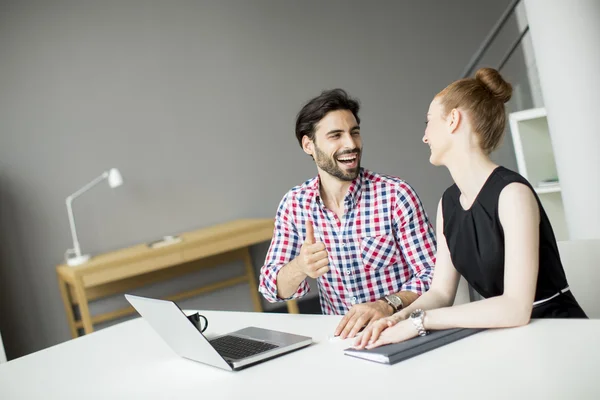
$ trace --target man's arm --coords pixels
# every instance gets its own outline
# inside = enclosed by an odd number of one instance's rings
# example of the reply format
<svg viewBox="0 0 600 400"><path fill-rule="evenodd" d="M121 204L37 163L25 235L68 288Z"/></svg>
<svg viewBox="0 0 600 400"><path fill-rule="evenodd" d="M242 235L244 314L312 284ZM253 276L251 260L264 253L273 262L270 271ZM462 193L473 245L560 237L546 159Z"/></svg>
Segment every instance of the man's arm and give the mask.
<svg viewBox="0 0 600 400"><path fill-rule="evenodd" d="M304 296L310 290L306 279L307 275L315 279L329 271L329 260L325 245L315 241L313 226L308 217L304 227L304 242L300 243L299 235L291 219L286 199L284 198L281 203L276 218L274 234L265 264L261 269L259 290L268 301L273 302L287 300Z"/></svg>
<svg viewBox="0 0 600 400"><path fill-rule="evenodd" d="M294 223L288 200L289 192L283 198L279 204L275 219L274 233L267 254L265 262L260 271L259 284L259 291L266 300L273 303L303 296L310 290L309 286L304 277L296 274L293 260L300 254L301 242L298 232Z"/></svg>
<svg viewBox="0 0 600 400"><path fill-rule="evenodd" d="M397 295L402 301L402 307L403 309L407 307L420 297L417 293L410 291L399 291L401 292L393 293L393 294ZM380 301L384 301L388 306L390 313L390 315L394 313L395 309L384 300L378 300Z"/></svg>
<svg viewBox="0 0 600 400"><path fill-rule="evenodd" d="M335 337L339 335L343 339L356 336L363 327L368 327L380 319L394 315L395 310L386 300L381 299L374 302L354 305L346 315L342 319L334 332ZM396 295L401 298L403 304L403 308L409 305L420 297L417 293L410 291L399 291Z"/></svg>
<svg viewBox="0 0 600 400"><path fill-rule="evenodd" d="M504 188L500 194L498 214L504 231L505 249L504 293L500 295L471 303L452 306L460 276L455 269L451 272L449 252L444 267L440 264L431 290L421 297L408 309L397 314L406 313L417 307L426 310L423 326L427 330L437 330L457 328L501 328L521 326L529 323L535 295L537 278L539 270L539 234L540 212L538 204L530 188L520 183L511 183ZM376 323L371 329L367 329L356 345L361 349L370 341L376 342L382 331L389 329L400 331L395 327L408 321L401 322L395 325L394 317ZM406 340L406 336L392 334L390 338L394 342ZM439 249L447 249L445 245Z"/></svg>
<svg viewBox="0 0 600 400"><path fill-rule="evenodd" d="M307 276L299 269L297 259L294 259L280 269L276 279L277 293L277 297L280 299L287 299L292 298L295 293L299 291L300 286L305 280Z"/></svg>
<svg viewBox="0 0 600 400"><path fill-rule="evenodd" d="M450 306L454 301L459 283L460 275L454 267L447 245L443 230L443 219L442 200L439 201L437 212L436 227L437 241L435 275L429 290L422 295L417 297L415 301L391 317L382 319L373 324L364 331L362 336L355 344L360 348L364 348L370 340L377 340L382 331L392 326L400 321L407 319L412 311L419 309L428 310L437 308Z"/></svg>
<svg viewBox="0 0 600 400"><path fill-rule="evenodd" d="M436 244L435 233L424 208L416 192L407 183L402 183L397 194L394 224L394 234L403 256L407 263L407 267L411 270L411 278L402 285L401 290L398 294L403 299L407 300L403 307L408 306L429 289L433 276L435 261Z"/></svg>
<svg viewBox="0 0 600 400"><path fill-rule="evenodd" d="M434 232L432 227L418 197L412 188L407 183L401 183L395 201L393 220L395 238L411 273L411 278L404 283L397 294L402 300L404 308L410 305L422 294L428 290L432 279L435 260L435 249L436 245ZM339 323L334 333L342 338L353 337L365 326L370 326L378 320L392 315L394 310L385 300L378 300L374 302L354 305Z"/></svg>
<svg viewBox="0 0 600 400"><path fill-rule="evenodd" d="M394 224L394 236L411 271L411 278L402 285L402 290L395 293L402 301L403 310L420 298L418 297L428 290L432 281L435 262L436 243L435 234L425 210L417 194L411 186L403 182L398 190L395 207ZM385 303L390 315L395 311L385 300L379 300Z"/></svg>
<svg viewBox="0 0 600 400"><path fill-rule="evenodd" d="M314 230L311 222L308 219L305 225L306 231L305 236L305 240L301 247L300 254L280 270L277 279L278 297L285 298L292 296L302 282L309 276L315 279L329 271L329 260L325 245L321 242L317 243L314 236Z"/></svg>

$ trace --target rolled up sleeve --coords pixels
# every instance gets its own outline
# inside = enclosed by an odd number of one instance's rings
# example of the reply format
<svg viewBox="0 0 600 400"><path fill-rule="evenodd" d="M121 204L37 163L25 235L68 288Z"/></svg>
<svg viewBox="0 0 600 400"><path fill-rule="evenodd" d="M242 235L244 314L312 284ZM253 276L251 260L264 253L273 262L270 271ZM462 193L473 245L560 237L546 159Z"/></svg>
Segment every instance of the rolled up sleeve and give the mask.
<svg viewBox="0 0 600 400"><path fill-rule="evenodd" d="M404 183L399 187L395 219L397 240L403 255L411 271L411 277L402 285L401 290L414 292L420 295L429 290L433 275L435 261L436 241L434 231L424 208L416 192L408 184Z"/></svg>
<svg viewBox="0 0 600 400"><path fill-rule="evenodd" d="M289 195L285 195L279 204L275 219L274 232L264 264L261 268L259 282L259 291L267 301L273 303L301 297L308 293L310 288L306 280L301 283L295 293L288 298L283 299L278 296L277 291L277 278L279 271L299 254L302 244L295 226L292 209L289 199Z"/></svg>

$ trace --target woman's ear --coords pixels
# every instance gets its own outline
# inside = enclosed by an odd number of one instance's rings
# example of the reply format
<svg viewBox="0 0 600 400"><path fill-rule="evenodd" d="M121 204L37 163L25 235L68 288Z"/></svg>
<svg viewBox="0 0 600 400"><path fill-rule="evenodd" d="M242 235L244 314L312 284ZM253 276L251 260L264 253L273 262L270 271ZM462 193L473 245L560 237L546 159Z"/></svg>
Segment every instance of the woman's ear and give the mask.
<svg viewBox="0 0 600 400"><path fill-rule="evenodd" d="M302 147L305 153L309 155L313 156L314 152L314 142L306 135L304 135L302 139Z"/></svg>
<svg viewBox="0 0 600 400"><path fill-rule="evenodd" d="M459 109L454 108L450 112L447 119L448 121L450 133L456 133L462 121L463 116L461 111L457 110Z"/></svg>

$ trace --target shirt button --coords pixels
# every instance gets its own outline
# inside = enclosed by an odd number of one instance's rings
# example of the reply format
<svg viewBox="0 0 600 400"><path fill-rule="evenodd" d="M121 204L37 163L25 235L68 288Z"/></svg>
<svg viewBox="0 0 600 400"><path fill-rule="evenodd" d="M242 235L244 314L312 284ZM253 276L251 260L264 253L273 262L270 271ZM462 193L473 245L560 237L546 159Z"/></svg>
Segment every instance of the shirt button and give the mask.
<svg viewBox="0 0 600 400"><path fill-rule="evenodd" d="M346 246L345 242L342 242L341 245L344 249Z"/></svg>
<svg viewBox="0 0 600 400"><path fill-rule="evenodd" d="M357 297L352 297L351 300L351 304L353 304L353 305L357 304L357 299L358 301Z"/></svg>
<svg viewBox="0 0 600 400"><path fill-rule="evenodd" d="M349 275L351 274L351 270L350 269L346 269L346 274Z"/></svg>

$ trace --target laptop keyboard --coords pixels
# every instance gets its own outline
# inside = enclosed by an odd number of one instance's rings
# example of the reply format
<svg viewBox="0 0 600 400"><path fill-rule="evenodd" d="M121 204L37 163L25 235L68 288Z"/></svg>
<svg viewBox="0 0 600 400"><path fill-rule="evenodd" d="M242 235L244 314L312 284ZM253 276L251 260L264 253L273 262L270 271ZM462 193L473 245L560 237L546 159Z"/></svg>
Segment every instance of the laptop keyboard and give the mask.
<svg viewBox="0 0 600 400"><path fill-rule="evenodd" d="M250 339L243 338L229 335L227 336L223 336L210 341L211 344L222 357L237 360L261 353L279 347L272 344Z"/></svg>

